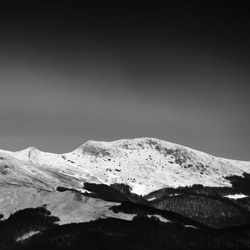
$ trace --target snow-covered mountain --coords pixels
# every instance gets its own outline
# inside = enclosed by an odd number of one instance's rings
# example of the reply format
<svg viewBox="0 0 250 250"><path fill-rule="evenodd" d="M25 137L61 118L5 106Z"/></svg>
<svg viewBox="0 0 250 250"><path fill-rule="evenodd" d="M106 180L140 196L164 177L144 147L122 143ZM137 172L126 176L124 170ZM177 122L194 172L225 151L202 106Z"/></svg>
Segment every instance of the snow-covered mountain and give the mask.
<svg viewBox="0 0 250 250"><path fill-rule="evenodd" d="M85 182L106 184L119 183L127 184L131 187L131 191L137 194L144 195L164 187L170 187L189 186L195 184L201 184L205 186L231 186L230 182L225 178L234 175L242 176L243 172L250 173L250 162L231 160L217 157L186 147L158 139L150 138L139 138L135 139L126 139L110 142L89 141L70 153L60 154L55 154L41 151L33 147L21 151L15 152L0 150L0 185L15 185L30 186L50 190L52 190L58 186L63 186L77 189L81 189Z"/></svg>

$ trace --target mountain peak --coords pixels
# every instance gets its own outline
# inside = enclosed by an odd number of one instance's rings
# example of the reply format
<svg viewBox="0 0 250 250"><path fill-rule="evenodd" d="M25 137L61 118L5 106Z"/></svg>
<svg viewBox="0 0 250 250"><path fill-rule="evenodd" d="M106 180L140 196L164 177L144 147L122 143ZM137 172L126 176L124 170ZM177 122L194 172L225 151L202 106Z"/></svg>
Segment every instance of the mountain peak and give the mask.
<svg viewBox="0 0 250 250"><path fill-rule="evenodd" d="M189 186L195 184L201 184L205 186L231 186L230 181L225 177L234 175L241 176L245 172L250 174L250 162L235 161L216 157L197 150L173 143L155 138L143 137L132 139L123 139L109 142L89 140L78 148L72 152L61 154L56 154L40 151L34 147L30 147L14 153L10 155L21 161L21 166L43 166L43 168L38 168L34 171L45 171L44 175L47 176L48 172L54 172L53 176L59 176L59 183L65 178L67 185L79 187L84 182L90 182L108 184L119 183L123 183L131 187L133 192L139 194L146 194L160 188L169 187ZM67 181L72 177L74 181Z"/></svg>
<svg viewBox="0 0 250 250"><path fill-rule="evenodd" d="M80 155L85 155L85 154L97 156L104 156L108 154L109 155L108 151L112 148L111 145L113 143L109 142L97 141L90 140L88 141L72 152L79 154Z"/></svg>
<svg viewBox="0 0 250 250"><path fill-rule="evenodd" d="M99 141L89 140L83 144L78 148L76 149L82 149L88 147L105 148L109 148L115 146L121 146L126 144L133 145L149 144L153 144L155 145L162 142L166 142L165 141L155 138L145 137L141 137L139 138L127 139L123 139L111 141ZM168 144L175 145L174 143L170 143Z"/></svg>
<svg viewBox="0 0 250 250"><path fill-rule="evenodd" d="M16 152L14 153L17 158L26 160L31 158L38 154L40 152L42 152L33 146L31 146L27 148Z"/></svg>
<svg viewBox="0 0 250 250"><path fill-rule="evenodd" d="M124 149L129 148L131 149L144 146L147 144L153 145L157 145L160 141L159 139L154 138L140 137L142 138L128 139L122 139L108 142L104 141L99 141L89 140L76 149L74 152L79 154L91 154L96 156L100 156L111 155L107 152L115 151L119 151L119 149Z"/></svg>
<svg viewBox="0 0 250 250"><path fill-rule="evenodd" d="M19 151L17 152L31 152L40 151L38 149L33 146L31 146L29 147Z"/></svg>

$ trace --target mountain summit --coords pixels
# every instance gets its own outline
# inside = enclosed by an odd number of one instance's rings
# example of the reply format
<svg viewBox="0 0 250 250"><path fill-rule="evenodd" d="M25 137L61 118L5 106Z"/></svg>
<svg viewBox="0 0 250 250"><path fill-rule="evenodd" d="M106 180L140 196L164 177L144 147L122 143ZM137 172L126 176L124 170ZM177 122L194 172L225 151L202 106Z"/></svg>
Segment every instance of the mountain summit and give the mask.
<svg viewBox="0 0 250 250"><path fill-rule="evenodd" d="M206 186L232 186L227 177L232 176L241 176L245 173L250 173L250 162L231 160L217 157L183 146L169 142L153 138L138 138L134 139L126 139L109 142L93 141L88 141L73 151L65 154L56 154L40 151L33 147L17 152L12 152L0 150L0 170L5 174L0 175L0 185L11 183L17 185L21 183L30 186L34 186L47 189L53 189L59 186L66 186L70 188L82 188L84 183L111 184L118 183L128 185L133 193L144 195L161 188L170 187L190 186L194 184L200 184Z"/></svg>

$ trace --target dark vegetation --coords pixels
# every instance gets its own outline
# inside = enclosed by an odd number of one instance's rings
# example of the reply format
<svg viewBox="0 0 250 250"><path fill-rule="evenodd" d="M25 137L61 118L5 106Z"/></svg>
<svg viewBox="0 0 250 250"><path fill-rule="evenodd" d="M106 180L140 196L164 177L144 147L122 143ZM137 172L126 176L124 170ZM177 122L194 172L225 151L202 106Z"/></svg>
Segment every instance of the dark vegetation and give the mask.
<svg viewBox="0 0 250 250"><path fill-rule="evenodd" d="M209 227L202 223L194 220L182 215L171 211L156 209L156 208L141 204L129 202L125 202L117 206L114 206L110 208L113 212L117 213L121 212L129 214L134 214L140 216L147 217L147 215L159 215L168 220L172 222L178 223L181 224L188 225L196 227L205 229L209 229Z"/></svg>
<svg viewBox="0 0 250 250"><path fill-rule="evenodd" d="M128 197L118 190L110 186L103 184L99 184L87 183L88 182L84 183L84 189L88 190L89 191L93 193L89 194L85 194L87 195L95 198L99 198L105 200L105 201L118 202L128 201L129 200Z"/></svg>
<svg viewBox="0 0 250 250"><path fill-rule="evenodd" d="M129 186L122 184L112 184L111 186L100 184L85 183L84 188L92 192L84 194L74 189L60 187L56 190L61 192L70 191L80 196L84 195L121 203L110 208L115 214L119 212L136 215L132 221L126 221L112 218L106 219L101 219L87 223L71 224L59 226L54 224L59 219L54 217L44 207L22 210L12 215L6 220L0 220L0 250L20 249L25 250L42 249L46 250L79 249L110 249L132 249L157 249L183 250L200 249L218 250L229 249L250 249L250 219L248 207L250 203L248 198L232 201L222 196L238 191L231 188L212 188L199 185L177 189L169 188L156 191L144 197L133 194ZM17 243L16 238L33 231L41 232ZM159 217L164 218L170 222L160 222Z"/></svg>
<svg viewBox="0 0 250 250"><path fill-rule="evenodd" d="M249 211L239 206L233 202L228 199L220 199L220 198L203 195L178 195L180 196L164 197L158 201L154 201L150 204L157 208L165 210L172 211L176 213L181 214L195 220L203 223L211 227L220 228L250 223L250 215Z"/></svg>
<svg viewBox="0 0 250 250"><path fill-rule="evenodd" d="M250 194L249 186L250 176L246 174L242 177L228 177L234 187L205 187L201 185L195 185L191 187L167 188L156 191L143 197L132 193L130 186L123 184L113 184L109 186L102 184L85 183L84 188L92 193L84 194L71 188L57 187L57 191L63 192L68 191L76 193L79 197L88 196L114 202L122 203L110 208L113 212L120 213L134 214L135 218L131 221L115 219L102 219L87 223L71 224L60 226L55 224L59 219L52 216L48 210L44 207L19 211L4 220L0 214L0 250L24 249L40 249L48 250L67 249L129 249L187 249L250 249L250 198L231 200L223 196L240 193ZM41 232L25 240L15 241L20 237L30 232ZM160 222L159 216L169 221L170 222Z"/></svg>
<svg viewBox="0 0 250 250"><path fill-rule="evenodd" d="M173 250L190 250L199 249L205 250L242 249L249 249L250 245L250 226L234 228L227 230L213 230L199 229L187 227L174 223L163 223L156 220L138 216L132 221L128 221L116 219L101 219L87 223L71 224L54 227L32 237L24 242L19 249L26 250L36 249L57 250L67 249L76 250L84 249L87 250L98 250L96 249L111 250L115 249L124 250L140 249L143 250L160 250L164 249Z"/></svg>
<svg viewBox="0 0 250 250"><path fill-rule="evenodd" d="M200 194L216 196L223 196L228 195L233 193L237 193L237 190L234 189L230 187L212 187L195 184L196 185L182 187L174 188L165 188L158 190L155 191L145 196L144 198L148 199L153 198L161 198L161 197L166 195L185 194Z"/></svg>
<svg viewBox="0 0 250 250"><path fill-rule="evenodd" d="M250 195L250 174L246 173L243 173L243 177L238 176L234 176L226 177L231 183L233 187L238 193L242 193L248 195Z"/></svg>
<svg viewBox="0 0 250 250"><path fill-rule="evenodd" d="M89 191L91 193L85 192L86 193L70 188L68 188L59 186L55 189L60 192L69 191L93 198L98 198L106 201L117 202L121 202L128 201L145 204L148 204L147 200L141 196L137 195L138 194L131 193L130 188L128 185L122 184L111 184L110 186L105 184L98 184L85 182L83 188Z"/></svg>
<svg viewBox="0 0 250 250"><path fill-rule="evenodd" d="M26 234L33 231L43 231L47 229L51 228L55 226L55 222L59 221L58 217L51 216L51 212L47 210L45 206L44 207L32 208L21 210L11 215L8 219L0 221L0 250L11 249L16 249L19 245L17 241L16 242L17 238L21 237Z"/></svg>
<svg viewBox="0 0 250 250"><path fill-rule="evenodd" d="M190 225L194 225L193 222L213 228L223 228L247 224L250 223L250 214L249 210L250 204L250 199L231 200L223 196L239 192L229 187L205 187L201 185L194 185L190 187L171 188L167 188L156 191L144 197L131 193L129 186L124 184L113 184L109 186L102 184L85 183L84 188L92 193L85 193L84 195L109 201L122 203L123 206L113 212L120 212L136 214L153 214L147 209L157 209L160 211L152 210L156 214L161 215L167 219L177 221L171 217L167 217L167 213L171 213L182 216L190 220ZM66 188L58 187L57 190L61 191L66 190L74 191ZM129 207L123 205L125 204L130 204ZM75 191L82 195L82 193Z"/></svg>
<svg viewBox="0 0 250 250"><path fill-rule="evenodd" d="M244 198L235 200L234 202L240 206L241 207L247 209L250 213L250 197L246 197Z"/></svg>
<svg viewBox="0 0 250 250"><path fill-rule="evenodd" d="M45 207L25 209L12 214L6 221L0 213L0 250L7 250L18 249L25 250L42 249L46 250L79 249L110 249L129 249L154 249L158 250L165 249L176 249L180 250L203 249L216 250L231 249L250 249L250 197L236 200L225 199L225 195L242 193L250 196L250 174L244 173L242 177L236 176L224 177L232 183L232 187L207 187L200 185L194 185L189 187L169 188L161 189L144 196L131 193L131 189L128 185L117 183L109 185L102 184L84 183L84 188L91 193L83 193L71 188L57 187L57 191L62 192L68 191L74 192L79 199L85 196L102 199L107 201L121 203L110 208L113 212L132 214L136 217L131 221L127 221L113 218L96 220L88 223L71 224L59 226L55 224L59 219L53 216ZM193 167L192 163L187 165L190 156L182 149L168 149L160 146L153 141L149 141L150 146L162 153L174 156L170 160L185 167ZM89 153L97 157L110 156L109 152L103 149L94 147L90 146L83 148L83 153ZM71 185L75 180L61 174L53 173L55 177L63 180ZM25 240L15 241L30 232L41 232ZM3 164L0 168L0 174L6 175L11 169ZM169 221L170 222L160 222L159 216ZM207 167L202 165L196 165L201 170ZM127 148L128 144L123 146ZM138 144L141 148L143 145Z"/></svg>
<svg viewBox="0 0 250 250"><path fill-rule="evenodd" d="M131 189L130 186L126 185L127 184L117 183L113 183L115 184L111 184L110 186L116 189L117 190L118 190L122 193L127 197L129 201L137 203L148 204L147 200L142 196L138 195L134 193L131 193Z"/></svg>
<svg viewBox="0 0 250 250"><path fill-rule="evenodd" d="M250 220L249 206L250 204L248 198L243 205L239 200L231 200L223 196L240 192L230 187L205 187L201 185L194 185L190 187L169 188L158 190L146 196L149 201L149 205L159 209L171 211L178 213L205 224L211 227L218 228L228 227L250 223Z"/></svg>
<svg viewBox="0 0 250 250"><path fill-rule="evenodd" d="M81 195L83 194L79 191L75 189L69 188L58 186L56 189L57 191L62 192L69 191L77 194L81 194Z"/></svg>
<svg viewBox="0 0 250 250"><path fill-rule="evenodd" d="M122 205L111 209L115 212L122 212L130 214L136 214L151 215L156 214L172 221L184 223L199 227L205 226L213 228L223 228L247 224L250 223L250 213L248 207L250 203L245 200L245 203L228 199L222 196L232 193L232 188L222 188L204 187L201 185L195 185L191 187L185 187L176 189L172 188L162 189L145 196L145 198L131 193L129 186L122 184L112 184L111 186L100 184L85 183L84 188L92 192L84 194L84 195L109 201L122 203ZM67 190L71 190L66 188L58 187L58 191ZM185 218L190 221L181 220ZM80 191L78 195L83 195ZM149 198L155 198L152 200Z"/></svg>

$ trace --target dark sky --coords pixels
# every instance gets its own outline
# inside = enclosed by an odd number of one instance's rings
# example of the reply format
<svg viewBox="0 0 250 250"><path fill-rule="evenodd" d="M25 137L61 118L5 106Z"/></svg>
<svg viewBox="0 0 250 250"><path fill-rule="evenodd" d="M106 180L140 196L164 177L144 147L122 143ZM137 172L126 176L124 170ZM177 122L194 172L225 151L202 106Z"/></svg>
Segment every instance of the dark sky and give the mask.
<svg viewBox="0 0 250 250"><path fill-rule="evenodd" d="M201 6L175 4L161 5L125 5L121 6L87 5L75 6L64 0L57 5L43 5L39 1L32 5L14 5L2 6L0 16L0 148L8 150L19 150L32 145L44 151L59 153L71 151L88 140L104 140L108 141L125 138L146 137L154 137L184 145L223 157L250 160L250 88L249 9L231 4L212 6L208 4Z"/></svg>

